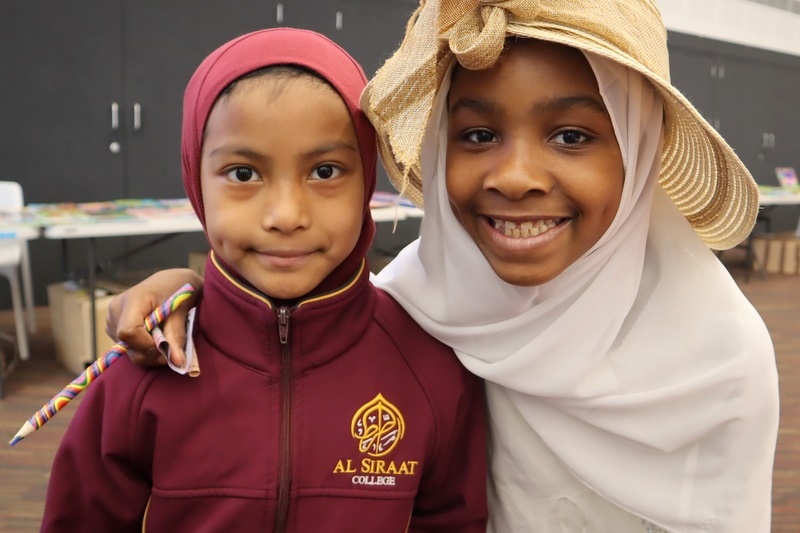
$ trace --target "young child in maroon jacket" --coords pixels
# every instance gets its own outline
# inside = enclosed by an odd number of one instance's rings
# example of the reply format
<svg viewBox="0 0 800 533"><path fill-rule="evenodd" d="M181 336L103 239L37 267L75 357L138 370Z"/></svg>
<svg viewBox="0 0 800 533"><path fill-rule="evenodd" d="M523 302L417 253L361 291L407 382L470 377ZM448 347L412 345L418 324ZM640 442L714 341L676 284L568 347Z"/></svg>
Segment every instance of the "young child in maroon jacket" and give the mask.
<svg viewBox="0 0 800 533"><path fill-rule="evenodd" d="M485 531L485 411L482 383L463 368L450 349L427 335L390 297L370 284L365 256L375 231L368 204L376 182L375 133L357 103L366 80L357 62L327 38L305 30L275 29L246 34L222 46L200 64L185 92L182 143L184 185L211 245L202 296L197 304L193 341L204 372L195 380L163 368L154 371L136 367L124 357L88 389L53 463L42 532L252 532L273 531L322 532Z"/></svg>

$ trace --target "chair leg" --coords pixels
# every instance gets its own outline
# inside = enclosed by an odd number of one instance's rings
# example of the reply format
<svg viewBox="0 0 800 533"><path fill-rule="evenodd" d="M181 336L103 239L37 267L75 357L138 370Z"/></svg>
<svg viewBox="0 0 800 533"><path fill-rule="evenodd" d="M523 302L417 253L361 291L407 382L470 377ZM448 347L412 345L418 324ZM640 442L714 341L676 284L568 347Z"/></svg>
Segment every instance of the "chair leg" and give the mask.
<svg viewBox="0 0 800 533"><path fill-rule="evenodd" d="M29 359L29 352L27 332L26 330L24 308L19 279L15 271L10 273L9 278L11 289L12 305L15 319L16 335L17 344L21 360L25 360Z"/></svg>
<svg viewBox="0 0 800 533"><path fill-rule="evenodd" d="M27 319L28 332L32 333L36 333L36 324L35 307L33 297L32 278L28 247L26 241L22 247L21 262L20 267L22 278L22 286L24 298L24 303Z"/></svg>
<svg viewBox="0 0 800 533"><path fill-rule="evenodd" d="M755 256L753 248L753 237L752 233L747 237L746 244L746 253L744 275L744 281L745 283L749 282L750 273L755 267Z"/></svg>

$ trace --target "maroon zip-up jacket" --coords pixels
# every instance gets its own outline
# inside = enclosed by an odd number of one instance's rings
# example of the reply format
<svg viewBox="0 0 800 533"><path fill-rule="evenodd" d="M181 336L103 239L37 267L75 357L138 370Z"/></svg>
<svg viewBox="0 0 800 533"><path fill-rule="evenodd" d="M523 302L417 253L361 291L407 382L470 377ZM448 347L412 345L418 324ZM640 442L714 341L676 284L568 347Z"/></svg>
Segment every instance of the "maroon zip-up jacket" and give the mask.
<svg viewBox="0 0 800 533"><path fill-rule="evenodd" d="M299 532L385 533L411 531L466 532L486 531L485 407L482 383L463 368L450 349L425 333L392 298L372 285L364 263L354 280L338 291L303 301L292 307L278 307L228 274L212 254L207 265L202 299L198 305L193 339L203 374L194 379L165 369L141 370L123 357L88 388L56 455L51 474L42 532L64 533Z"/></svg>

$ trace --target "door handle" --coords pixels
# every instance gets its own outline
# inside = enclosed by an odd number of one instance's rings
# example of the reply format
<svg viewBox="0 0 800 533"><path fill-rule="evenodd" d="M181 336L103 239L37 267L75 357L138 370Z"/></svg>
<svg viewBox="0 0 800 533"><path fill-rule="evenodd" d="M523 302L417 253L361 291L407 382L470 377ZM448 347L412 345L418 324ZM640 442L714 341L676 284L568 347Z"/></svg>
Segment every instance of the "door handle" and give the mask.
<svg viewBox="0 0 800 533"><path fill-rule="evenodd" d="M142 123L141 116L141 105L138 103L133 103L133 127L134 131L140 131Z"/></svg>
<svg viewBox="0 0 800 533"><path fill-rule="evenodd" d="M111 105L111 129L115 131L119 129L119 106L117 102L113 102Z"/></svg>

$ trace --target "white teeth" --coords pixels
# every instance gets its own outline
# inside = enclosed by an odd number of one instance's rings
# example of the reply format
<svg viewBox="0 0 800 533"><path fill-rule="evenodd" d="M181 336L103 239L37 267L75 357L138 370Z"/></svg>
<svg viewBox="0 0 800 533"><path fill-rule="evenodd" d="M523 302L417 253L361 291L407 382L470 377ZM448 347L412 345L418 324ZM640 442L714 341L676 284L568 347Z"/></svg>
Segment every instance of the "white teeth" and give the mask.
<svg viewBox="0 0 800 533"><path fill-rule="evenodd" d="M507 237L526 237L535 236L545 232L550 229L554 228L558 223L557 219L538 220L534 222L528 221L518 224L511 221L505 221L497 219L492 219L495 229L502 231Z"/></svg>

